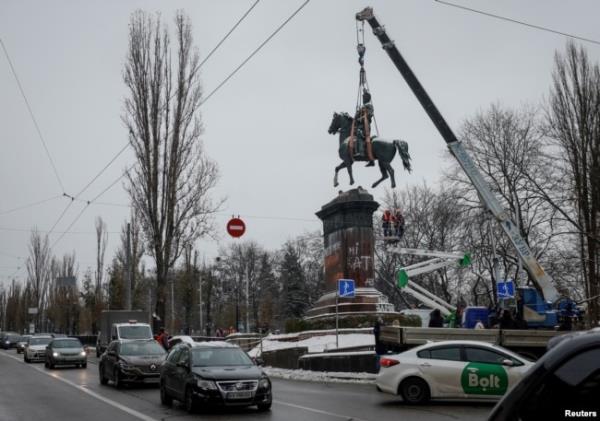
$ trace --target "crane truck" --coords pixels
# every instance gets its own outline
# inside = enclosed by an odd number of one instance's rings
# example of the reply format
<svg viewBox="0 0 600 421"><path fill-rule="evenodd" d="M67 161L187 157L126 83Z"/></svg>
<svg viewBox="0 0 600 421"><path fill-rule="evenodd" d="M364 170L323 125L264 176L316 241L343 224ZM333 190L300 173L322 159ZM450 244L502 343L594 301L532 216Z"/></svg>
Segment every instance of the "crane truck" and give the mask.
<svg viewBox="0 0 600 421"><path fill-rule="evenodd" d="M558 325L560 317L569 317L576 309L575 303L567 297L562 297L553 284L552 279L544 270L522 236L518 227L511 219L510 215L495 196L486 181L463 145L457 138L395 45L375 16L370 6L355 15L358 22L367 22L371 27L373 32L392 61L405 80L446 143L452 155L457 161L478 193L481 201L509 238L535 287L521 287L517 288L520 315L527 323L529 327L549 328Z"/></svg>

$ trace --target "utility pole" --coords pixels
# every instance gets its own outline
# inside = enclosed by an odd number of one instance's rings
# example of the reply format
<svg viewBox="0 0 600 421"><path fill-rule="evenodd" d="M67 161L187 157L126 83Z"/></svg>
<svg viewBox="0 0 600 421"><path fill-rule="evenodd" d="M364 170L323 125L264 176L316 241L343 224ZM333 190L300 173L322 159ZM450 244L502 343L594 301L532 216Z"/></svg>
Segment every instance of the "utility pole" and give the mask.
<svg viewBox="0 0 600 421"><path fill-rule="evenodd" d="M246 283L245 287L246 291L245 298L246 304L245 302L246 308L246 333L250 333L249 318L249 276L246 276Z"/></svg>
<svg viewBox="0 0 600 421"><path fill-rule="evenodd" d="M126 274L125 297L126 302L125 306L126 310L131 310L132 305L131 300L132 275L131 264L131 232L130 223L127 223L127 234L126 257Z"/></svg>

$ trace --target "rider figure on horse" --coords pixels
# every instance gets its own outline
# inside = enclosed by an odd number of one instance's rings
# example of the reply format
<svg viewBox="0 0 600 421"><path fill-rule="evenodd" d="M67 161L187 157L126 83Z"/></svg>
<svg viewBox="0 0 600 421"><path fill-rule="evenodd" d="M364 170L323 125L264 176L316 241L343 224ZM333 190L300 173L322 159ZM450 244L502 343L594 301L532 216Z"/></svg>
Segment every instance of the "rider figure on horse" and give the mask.
<svg viewBox="0 0 600 421"><path fill-rule="evenodd" d="M372 147L370 131L371 123L374 113L374 109L371 100L371 95L365 87L362 97L363 99L363 104L357 111L354 118L355 124L356 151L355 158L367 160L369 161L366 167L374 166L374 160L372 152Z"/></svg>

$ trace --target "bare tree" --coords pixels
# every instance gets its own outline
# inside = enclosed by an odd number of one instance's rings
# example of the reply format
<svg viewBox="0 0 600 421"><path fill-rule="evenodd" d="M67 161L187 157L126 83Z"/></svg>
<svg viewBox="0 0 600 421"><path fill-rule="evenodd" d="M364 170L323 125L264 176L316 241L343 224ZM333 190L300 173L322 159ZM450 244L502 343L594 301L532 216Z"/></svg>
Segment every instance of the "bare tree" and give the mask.
<svg viewBox="0 0 600 421"><path fill-rule="evenodd" d="M38 327L40 322L42 313L46 305L48 290L51 278L51 254L49 242L47 235L42 237L41 233L35 227L31 232L29 248L29 255L26 260L27 276L27 282L31 289L32 293L32 302L38 309Z"/></svg>
<svg viewBox="0 0 600 421"><path fill-rule="evenodd" d="M154 258L157 276L157 290L156 313L163 321L165 316L167 274L180 255L183 247L211 231L211 216L219 207L211 200L210 191L215 186L218 176L217 165L208 158L203 149L200 139L202 129L198 110L201 102L201 90L199 67L199 55L194 48L190 20L179 11L175 18L175 34L177 49L172 49L167 29L163 29L160 18L138 10L130 17L129 48L123 73L124 81L129 90L129 96L125 101L123 120L127 127L138 165L128 176L128 191L146 237L147 249Z"/></svg>
<svg viewBox="0 0 600 421"><path fill-rule="evenodd" d="M549 100L547 118L549 136L558 150L562 159L554 161L565 164L555 166L560 173L563 188L558 199L553 199L557 192L545 193L548 198L577 231L585 291L585 295L589 302L588 309L589 321L595 326L600 318L600 126L600 68L597 63L592 65L589 61L586 51L569 41L565 54L556 53L552 87ZM574 209L573 213L569 213L569 208Z"/></svg>

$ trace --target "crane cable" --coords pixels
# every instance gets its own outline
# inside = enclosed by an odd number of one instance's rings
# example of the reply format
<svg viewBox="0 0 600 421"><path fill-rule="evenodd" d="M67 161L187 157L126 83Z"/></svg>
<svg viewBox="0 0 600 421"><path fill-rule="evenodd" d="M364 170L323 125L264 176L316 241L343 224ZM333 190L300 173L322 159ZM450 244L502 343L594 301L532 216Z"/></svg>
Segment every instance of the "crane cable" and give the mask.
<svg viewBox="0 0 600 421"><path fill-rule="evenodd" d="M353 144L355 131L355 120L362 118L363 122L364 137L367 159L372 162L374 159L372 148L372 141L370 131L370 124L367 109L367 103L374 111L372 100L364 66L364 58L366 50L364 39L364 20L360 24L356 20L356 29L358 61L360 66L357 99L355 111L355 117L352 125L351 136L352 148ZM376 136L380 135L375 121ZM374 120L374 114L372 111L371 116Z"/></svg>

